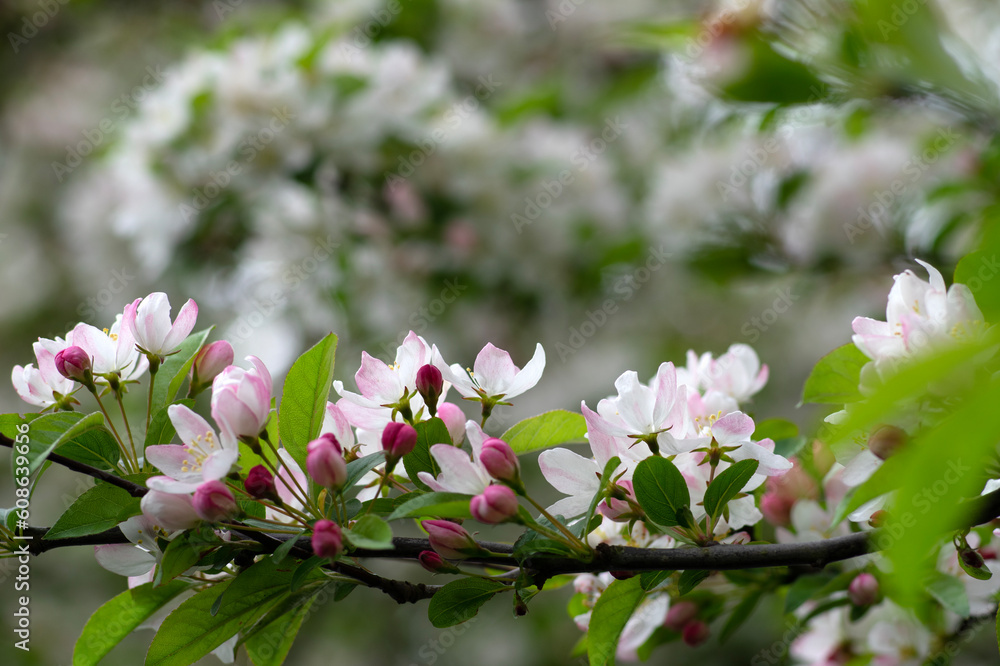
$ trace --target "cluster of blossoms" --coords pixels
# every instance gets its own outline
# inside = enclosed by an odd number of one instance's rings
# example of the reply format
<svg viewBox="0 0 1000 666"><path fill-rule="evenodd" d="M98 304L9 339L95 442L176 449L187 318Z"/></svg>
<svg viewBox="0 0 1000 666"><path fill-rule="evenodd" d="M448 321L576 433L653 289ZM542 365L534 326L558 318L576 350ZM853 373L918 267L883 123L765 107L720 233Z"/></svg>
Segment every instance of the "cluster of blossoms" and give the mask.
<svg viewBox="0 0 1000 666"><path fill-rule="evenodd" d="M499 437L487 432L493 412L536 386L547 362L541 344L522 368L491 342L481 349L471 369L446 362L439 348L411 330L398 348L392 365L363 352L353 391L331 378L334 336L330 335L294 364L276 408L271 374L258 357L247 356L248 367L235 365L232 345L224 340L206 343L208 331L192 334L199 309L190 299L173 318L166 294L154 293L130 303L107 331L81 323L63 337L35 343L36 364L14 367L12 382L21 398L55 417L80 405L81 389L91 393L99 408L100 425L119 448L105 457L110 473L143 480L142 499L118 526L127 542L95 546L99 564L129 578L129 587L161 584L165 569L203 589L237 579L248 562L263 565L294 547L297 558L326 564L323 579L358 581L342 564L393 547L391 521L417 518L428 544L414 559L432 573L478 577L468 567L499 566L500 575L486 577L495 593L513 581L505 574L544 554L587 561L612 546L665 549L750 543L773 525L778 543L809 542L884 525L892 497L871 501L842 521L836 508L916 431L919 419L885 424L833 453L819 439L810 446L775 420L758 423L745 411L770 374L751 347L735 343L722 355L688 353L684 367L665 361L647 383L631 370L617 377L614 394L575 414L559 410L526 420ZM888 666L931 655L967 618L991 610L998 589L995 534L987 527L959 534L939 554L938 573L963 589L964 606L952 597L939 621L925 624L880 590L887 561L875 554L847 561L840 576L824 579L823 596L803 597L793 608L803 627L787 649L800 664L830 665L869 655ZM856 318L854 344L870 361L859 373L861 386L890 378L896 364L981 335L985 325L971 293L961 284L946 290L941 275L928 264L929 283L908 271L896 277L884 322ZM618 659L633 660L674 639L695 647L706 640L740 583L722 572L642 573L642 594L615 645ZM589 632L608 590L637 571L578 574L569 611L579 628ZM511 557L489 551L463 523L469 519L484 525L518 523L532 536L515 544ZM540 449L540 473L564 498L545 508L534 499L525 484L518 454ZM145 431L130 424L124 399L131 386L148 380ZM211 422L196 411L194 400L174 400L186 379L189 399L209 390ZM304 391L325 354L330 358L325 389ZM574 434L544 435L549 417L563 419ZM557 445L585 437L590 457ZM229 661L240 635L212 647ZM195 548L198 558L180 560L173 542ZM448 395L479 406L473 420ZM516 584L518 613L526 612L523 581ZM121 419L114 419L104 404L110 395L119 406ZM266 541L246 540L255 531Z"/></svg>

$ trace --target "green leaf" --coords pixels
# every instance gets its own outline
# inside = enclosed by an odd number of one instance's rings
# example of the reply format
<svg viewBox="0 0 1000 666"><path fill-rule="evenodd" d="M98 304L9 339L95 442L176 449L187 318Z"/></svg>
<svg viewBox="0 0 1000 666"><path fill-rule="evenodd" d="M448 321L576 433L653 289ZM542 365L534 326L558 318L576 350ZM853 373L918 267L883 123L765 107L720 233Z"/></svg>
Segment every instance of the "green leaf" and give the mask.
<svg viewBox="0 0 1000 666"><path fill-rule="evenodd" d="M685 480L677 468L669 460L659 457L651 457L639 462L633 476L633 486L636 498L648 517L654 522L665 527L680 525L678 513L681 509L690 505L690 496Z"/></svg>
<svg viewBox="0 0 1000 666"><path fill-rule="evenodd" d="M347 463L347 476L344 488L346 490L354 486L367 473L385 461L384 452L377 452Z"/></svg>
<svg viewBox="0 0 1000 666"><path fill-rule="evenodd" d="M200 592L183 603L167 616L153 640L146 657L146 666L187 666L202 658L240 631L250 626L288 595L292 570L278 567L269 559L264 559L251 566L230 582L223 582ZM212 616L211 609L217 607L217 612Z"/></svg>
<svg viewBox="0 0 1000 666"><path fill-rule="evenodd" d="M478 578L466 578L448 583L431 598L428 610L429 621L437 628L444 628L456 625L466 621L477 615L480 608L497 593L511 588L500 582Z"/></svg>
<svg viewBox="0 0 1000 666"><path fill-rule="evenodd" d="M701 570L686 570L681 573L678 582L679 594L682 596L693 590L710 575L711 571Z"/></svg>
<svg viewBox="0 0 1000 666"><path fill-rule="evenodd" d="M706 513L714 518L718 516L727 503L740 493L751 477L755 474L759 464L757 460L747 460L737 461L717 476L707 488L704 497L704 506Z"/></svg>
<svg viewBox="0 0 1000 666"><path fill-rule="evenodd" d="M75 437L58 445L55 453L79 462L104 470L110 470L116 468L117 462L121 457L119 445L110 431L103 425L79 434Z"/></svg>
<svg viewBox="0 0 1000 666"><path fill-rule="evenodd" d="M355 547L376 550L386 550L392 548L392 529L383 519L370 514L361 517L351 528L344 531L347 537Z"/></svg>
<svg viewBox="0 0 1000 666"><path fill-rule="evenodd" d="M121 593L104 604L90 617L75 645L73 655L73 666L95 666L123 639L169 601L190 587L189 583L175 581L166 585L154 588L151 582Z"/></svg>
<svg viewBox="0 0 1000 666"><path fill-rule="evenodd" d="M159 585L166 581L172 580L200 562L207 554L225 543L210 530L187 530L169 542L157 569L156 577L154 583Z"/></svg>
<svg viewBox="0 0 1000 666"><path fill-rule="evenodd" d="M33 420L29 434L29 473L33 473L38 470L49 454L62 445L69 442L79 435L104 425L104 417L99 411L85 416L71 412L58 412L44 415Z"/></svg>
<svg viewBox="0 0 1000 666"><path fill-rule="evenodd" d="M585 418L581 414L562 410L553 410L524 420L514 425L500 437L518 454L545 449L563 444L584 442L587 430Z"/></svg>
<svg viewBox="0 0 1000 666"><path fill-rule="evenodd" d="M17 426L29 423L43 414L36 413L27 413L23 415L16 413L8 413L4 414L0 414L0 433L14 440L20 433Z"/></svg>
<svg viewBox="0 0 1000 666"><path fill-rule="evenodd" d="M297 541L304 533L303 531L289 537L279 546L275 549L272 555L272 559L275 564L281 564L284 559L296 545Z"/></svg>
<svg viewBox="0 0 1000 666"><path fill-rule="evenodd" d="M799 434L799 430L796 424L787 420L778 418L772 418L757 423L753 436L754 441L759 441L768 438L777 442L785 439L796 438Z"/></svg>
<svg viewBox="0 0 1000 666"><path fill-rule="evenodd" d="M151 419L150 424L144 439L143 449L152 445L156 445L169 444L174 438L176 431L169 417L168 410L171 405L166 405L158 410ZM174 404L186 405L189 409L194 407L194 400L190 399L183 399Z"/></svg>
<svg viewBox="0 0 1000 666"><path fill-rule="evenodd" d="M1000 321L1000 282L991 282L997 275L998 267L996 254L981 251L975 251L963 257L955 268L954 281L962 283L969 287L986 321L993 323Z"/></svg>
<svg viewBox="0 0 1000 666"><path fill-rule="evenodd" d="M594 607L588 631L588 653L590 666L602 666L613 663L619 638L627 622L646 595L641 586L639 577L633 577L626 580L615 580L599 597Z"/></svg>
<svg viewBox="0 0 1000 666"><path fill-rule="evenodd" d="M419 472L426 472L435 477L440 473L439 467L430 454L430 447L436 444L446 444L451 445L452 441L444 422L436 417L415 425L418 435L417 443L412 451L403 457L403 463L409 479L418 487L424 490L431 489L417 477Z"/></svg>
<svg viewBox="0 0 1000 666"><path fill-rule="evenodd" d="M248 655L255 666L282 666L301 628L302 623L308 615L315 599L313 595L306 602L289 612L274 621L273 626L254 635L245 644Z"/></svg>
<svg viewBox="0 0 1000 666"><path fill-rule="evenodd" d="M647 592L654 589L668 579L674 572L673 570L669 570L665 571L648 571L640 573L640 584L643 590Z"/></svg>
<svg viewBox="0 0 1000 666"><path fill-rule="evenodd" d="M926 585L926 591L947 609L963 618L970 617L970 605L965 585L957 578L940 572L935 572Z"/></svg>
<svg viewBox="0 0 1000 666"><path fill-rule="evenodd" d="M802 403L842 404L856 401L861 398L859 387L861 369L869 360L852 342L834 350L820 359L805 382Z"/></svg>
<svg viewBox="0 0 1000 666"><path fill-rule="evenodd" d="M285 448L302 469L306 468L306 449L309 442L317 437L321 431L333 377L337 336L331 333L299 357L292 366L286 377L279 409L279 432Z"/></svg>
<svg viewBox="0 0 1000 666"><path fill-rule="evenodd" d="M213 326L198 332L192 333L179 347L179 351L167 357L163 364L159 367L153 387L152 409L157 410L173 400L189 373L195 357L214 327Z"/></svg>
<svg viewBox="0 0 1000 666"><path fill-rule="evenodd" d="M734 609L723 628L720 634L720 643L725 643L740 626L748 619L755 609L763 594L761 589L749 591Z"/></svg>
<svg viewBox="0 0 1000 666"><path fill-rule="evenodd" d="M310 576L316 574L315 570L323 565L327 562L326 558L321 558L316 555L300 563L295 569L289 584L290 592L295 593L309 580Z"/></svg>
<svg viewBox="0 0 1000 666"><path fill-rule="evenodd" d="M48 540L75 537L98 533L114 527L128 518L140 514L140 498L132 497L126 490L101 482L78 497L49 530L44 538Z"/></svg>
<svg viewBox="0 0 1000 666"><path fill-rule="evenodd" d="M406 518L426 517L455 518L466 518L471 517L469 510L470 502L472 496L458 493L442 492L433 492L416 496L400 505L387 519L391 521Z"/></svg>
<svg viewBox="0 0 1000 666"><path fill-rule="evenodd" d="M812 598L829 583L833 579L832 575L824 573L819 574L803 576L796 579L789 588L786 595L784 612L788 614L792 613L804 603Z"/></svg>

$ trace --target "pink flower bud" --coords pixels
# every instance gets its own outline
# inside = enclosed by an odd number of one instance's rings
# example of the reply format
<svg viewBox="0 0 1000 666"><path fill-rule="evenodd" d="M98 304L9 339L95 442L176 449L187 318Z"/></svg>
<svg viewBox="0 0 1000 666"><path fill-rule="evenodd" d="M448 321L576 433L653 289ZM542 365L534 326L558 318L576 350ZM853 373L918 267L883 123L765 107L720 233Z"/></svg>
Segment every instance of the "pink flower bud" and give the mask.
<svg viewBox="0 0 1000 666"><path fill-rule="evenodd" d="M497 480L520 484L520 469L518 459L516 455L508 444L499 438L489 438L483 443L480 453L480 462L490 476Z"/></svg>
<svg viewBox="0 0 1000 666"><path fill-rule="evenodd" d="M151 490L141 499L141 508L144 516L156 525L170 532L188 529L195 526L201 520L192 505L192 499L191 495L169 493L155 490Z"/></svg>
<svg viewBox="0 0 1000 666"><path fill-rule="evenodd" d="M625 498L631 498L634 502L635 498L632 482L627 480L619 480L614 488L612 496L608 497L598 505L598 511L603 515L611 520L618 522L626 522L632 519L635 515L633 508Z"/></svg>
<svg viewBox="0 0 1000 666"><path fill-rule="evenodd" d="M682 638L685 644L691 647L695 647L705 642L710 634L709 626L704 622L700 620L693 620L685 625L682 631Z"/></svg>
<svg viewBox="0 0 1000 666"><path fill-rule="evenodd" d="M192 501L195 512L202 519L209 522L218 522L234 516L239 512L234 496L225 484L217 480L212 480L203 483L195 490Z"/></svg>
<svg viewBox="0 0 1000 666"><path fill-rule="evenodd" d="M228 341L220 340L203 346L197 354L192 366L192 379L194 384L208 384L227 367L233 364L234 358L234 351L232 346Z"/></svg>
<svg viewBox="0 0 1000 666"><path fill-rule="evenodd" d="M55 366L58 372L65 377L80 382L87 382L92 369L92 362L90 357L85 350L78 346L71 346L56 353L54 359Z"/></svg>
<svg viewBox="0 0 1000 666"><path fill-rule="evenodd" d="M680 601L670 606L664 622L664 626L669 629L676 632L681 632L686 625L696 618L700 610L697 604L689 601Z"/></svg>
<svg viewBox="0 0 1000 666"><path fill-rule="evenodd" d="M490 485L482 493L472 498L470 505L471 514L477 521L487 524L496 524L504 522L517 514L519 506L515 494L509 487L500 485Z"/></svg>
<svg viewBox="0 0 1000 666"><path fill-rule="evenodd" d="M761 512L766 520L773 525L781 527L787 527L791 522L790 516L793 502L775 492L767 492L761 497L760 506Z"/></svg>
<svg viewBox="0 0 1000 666"><path fill-rule="evenodd" d="M883 461L890 457L906 444L907 437L906 433L898 427L886 425L880 428L873 433L869 439L868 445L871 452Z"/></svg>
<svg viewBox="0 0 1000 666"><path fill-rule="evenodd" d="M462 559L481 554L483 550L463 527L453 522L445 520L426 520L422 522L422 526L428 533L429 541L433 549L442 556L449 559Z"/></svg>
<svg viewBox="0 0 1000 666"><path fill-rule="evenodd" d="M417 371L416 378L416 387L428 408L431 415L435 415L436 411L437 403L442 393L443 387L443 379L441 371L432 365L426 364Z"/></svg>
<svg viewBox="0 0 1000 666"><path fill-rule="evenodd" d="M848 588L848 597L853 604L860 607L864 607L872 605L879 600L880 594L879 585L877 580L871 573L862 573L853 579Z"/></svg>
<svg viewBox="0 0 1000 666"><path fill-rule="evenodd" d="M314 554L319 557L332 559L338 556L343 550L343 538L341 528L337 523L325 519L321 519L315 523L313 528L312 545Z"/></svg>
<svg viewBox="0 0 1000 666"><path fill-rule="evenodd" d="M868 521L869 525L874 528L879 528L884 526L890 518L890 514L884 510L878 510L871 515Z"/></svg>
<svg viewBox="0 0 1000 666"><path fill-rule="evenodd" d="M339 490L347 480L347 469L341 446L333 434L327 433L308 443L306 466L310 476L318 485L334 490Z"/></svg>
<svg viewBox="0 0 1000 666"><path fill-rule="evenodd" d="M466 422L466 416L458 406L451 403L445 402L440 405L437 410L437 417L442 419L447 428L454 446L460 446L465 436Z"/></svg>
<svg viewBox="0 0 1000 666"><path fill-rule="evenodd" d="M426 550L419 553L418 558L419 563L427 570L433 573L460 573L459 569L442 558L442 556L435 552Z"/></svg>
<svg viewBox="0 0 1000 666"><path fill-rule="evenodd" d="M417 433L415 429L408 424L399 422L392 422L387 425L383 431L381 440L383 448L386 453L387 459L396 461L412 451L416 444L417 440Z"/></svg>
<svg viewBox="0 0 1000 666"><path fill-rule="evenodd" d="M269 470L262 465L257 465L250 469L244 482L244 488L250 496L256 499L275 498L277 497L275 484L273 476Z"/></svg>

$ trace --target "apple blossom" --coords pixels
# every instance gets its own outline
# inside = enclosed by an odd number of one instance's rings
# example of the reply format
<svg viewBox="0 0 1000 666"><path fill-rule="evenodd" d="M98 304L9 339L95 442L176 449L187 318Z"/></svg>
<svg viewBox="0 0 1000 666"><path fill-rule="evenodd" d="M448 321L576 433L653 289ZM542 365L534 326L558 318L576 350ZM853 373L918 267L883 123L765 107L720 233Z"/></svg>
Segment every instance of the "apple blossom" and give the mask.
<svg viewBox="0 0 1000 666"><path fill-rule="evenodd" d="M152 580L151 572L162 555L156 539L156 525L150 518L141 515L131 517L118 526L129 542L128 544L108 544L95 546L95 558L100 565L107 570L120 575L129 577L129 588Z"/></svg>
<svg viewBox="0 0 1000 666"><path fill-rule="evenodd" d="M726 415L714 422L710 429L712 436L723 449L735 448L727 453L735 461L753 459L758 461L757 473L768 476L779 475L792 468L792 463L785 458L773 452L774 442L769 439L765 439L759 442L753 442L750 438L755 429L755 424L749 416L740 412L735 412Z"/></svg>
<svg viewBox="0 0 1000 666"><path fill-rule="evenodd" d="M418 435L416 431L411 425L397 422L391 422L383 429L381 440L388 461L397 461L412 451L416 444Z"/></svg>
<svg viewBox="0 0 1000 666"><path fill-rule="evenodd" d="M226 368L234 363L234 351L232 345L227 340L218 340L203 346L196 355L192 365L191 376L191 383L194 393L198 393L203 387L210 386L215 378Z"/></svg>
<svg viewBox="0 0 1000 666"><path fill-rule="evenodd" d="M55 355L54 361L57 371L66 378L85 384L92 383L92 366L91 359L83 349L77 346L71 346L62 350Z"/></svg>
<svg viewBox="0 0 1000 666"><path fill-rule="evenodd" d="M479 456L483 467L491 477L499 481L508 483L515 487L523 487L520 478L520 465L516 455L508 444L499 438L488 438L482 445Z"/></svg>
<svg viewBox="0 0 1000 666"><path fill-rule="evenodd" d="M205 419L186 406L175 404L167 408L168 415L183 445L153 445L146 447L146 458L162 471L165 476L156 476L147 480L147 485L154 490L177 493L191 493L204 482L221 479L229 473L239 456L238 444L229 432L223 429L220 437Z"/></svg>
<svg viewBox="0 0 1000 666"><path fill-rule="evenodd" d="M312 545L314 554L320 558L335 559L343 550L343 537L341 527L336 523L326 519L321 519L315 523L313 528Z"/></svg>
<svg viewBox="0 0 1000 666"><path fill-rule="evenodd" d="M272 387L271 376L263 362L255 356L249 356L245 359L251 362L253 369L246 370L237 366L229 366L214 378L212 385L211 412L213 417L223 430L227 431L235 437L256 438L266 426L270 416Z"/></svg>
<svg viewBox="0 0 1000 666"><path fill-rule="evenodd" d="M472 498L470 505L470 511L474 519L487 524L495 524L504 522L515 516L518 510L518 501L513 491L507 486L490 485L482 493Z"/></svg>
<svg viewBox="0 0 1000 666"><path fill-rule="evenodd" d="M18 395L27 403L43 408L48 408L59 404L73 389L73 381L60 376L60 381L54 386L46 381L41 371L29 363L27 366L14 365L12 372L12 383Z"/></svg>
<svg viewBox="0 0 1000 666"><path fill-rule="evenodd" d="M466 424L466 416L459 406L446 402L440 405L437 410L437 417L443 421L450 434L453 446L461 446L465 436Z"/></svg>
<svg viewBox="0 0 1000 666"><path fill-rule="evenodd" d="M262 465L256 465L248 471L244 484L244 488L250 496L256 499L274 499L278 498L274 478L270 471Z"/></svg>
<svg viewBox="0 0 1000 666"><path fill-rule="evenodd" d="M225 484L217 480L209 480L198 486L193 495L192 504L199 517L209 522L219 522L234 517L240 512L232 493Z"/></svg>
<svg viewBox="0 0 1000 666"><path fill-rule="evenodd" d="M435 346L433 363L441 372L444 378L460 392L464 397L484 401L484 410L487 403L510 399L522 394L536 385L540 379L545 367L545 353L540 343L536 344L535 354L522 370L514 365L509 353L496 347L492 343L488 343L477 356L472 370L467 372L460 364L446 365Z"/></svg>
<svg viewBox="0 0 1000 666"><path fill-rule="evenodd" d="M160 526L169 531L184 530L195 526L200 522L200 518L194 509L191 496L187 494L170 493L154 490L150 490L142 499L140 504L144 516L156 525Z"/></svg>
<svg viewBox="0 0 1000 666"><path fill-rule="evenodd" d="M433 490L440 492L455 492L475 495L483 492L490 483L490 477L480 458L482 447L487 438L481 427L471 419L465 424L472 451L472 458L461 448L445 444L435 444L430 447L430 452L441 470L436 478L427 472L418 472L418 478Z"/></svg>
<svg viewBox="0 0 1000 666"><path fill-rule="evenodd" d="M436 414L437 403L443 391L443 380L441 370L430 364L426 364L417 371L415 382L417 390L423 399L431 416Z"/></svg>
<svg viewBox="0 0 1000 666"><path fill-rule="evenodd" d="M197 319L198 307L193 299L189 299L179 311L175 320L171 322L170 313L171 309L167 295L162 292L154 292L143 298L137 299L125 308L124 324L129 330L139 348L143 353L162 357L173 353L192 331Z"/></svg>
<svg viewBox="0 0 1000 666"><path fill-rule="evenodd" d="M95 377L101 376L106 377L117 374L124 380L135 380L148 369L148 361L136 348L132 332L123 323L123 315L118 315L112 328L102 330L88 324L80 323L72 330L71 339L73 345L81 347L88 354L92 361L92 370Z"/></svg>

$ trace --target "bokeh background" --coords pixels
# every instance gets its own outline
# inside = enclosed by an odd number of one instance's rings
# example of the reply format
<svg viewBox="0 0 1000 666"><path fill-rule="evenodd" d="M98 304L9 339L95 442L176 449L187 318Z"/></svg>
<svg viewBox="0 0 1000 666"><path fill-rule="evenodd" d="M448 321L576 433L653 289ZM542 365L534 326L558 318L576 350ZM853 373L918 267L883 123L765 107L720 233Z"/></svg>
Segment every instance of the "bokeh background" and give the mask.
<svg viewBox="0 0 1000 666"><path fill-rule="evenodd" d="M854 315L881 316L892 276L924 258L948 273L998 211L1000 6L986 0L795 0L662 3L652 0L345 0L340 2L5 0L0 15L0 367L28 363L34 338L62 335L79 321L107 327L126 303L151 291L166 291L176 306L190 296L238 353L262 356L279 381L295 357L327 331L340 335L337 376L350 385L364 349L387 360L410 328L440 346L448 360L469 363L487 340L510 351L521 365L540 341L549 356L544 378L523 406L499 413L497 429L540 409L595 404L626 368L650 377L662 360L683 364L686 350L722 352L734 341L752 344L772 371L753 408L755 416L789 418L808 431L822 414L798 406L802 382L817 358L849 339ZM290 664L566 664L580 634L564 611L569 591L541 595L525 619L491 605L465 630L435 630L421 608L398 607L375 594L360 590L313 613L289 659ZM33 650L22 655L0 640L1 663L69 664L73 642L91 612L123 588L123 580L99 568L89 552L59 551L35 560L32 571ZM783 622L778 602L766 607L725 645L669 649L670 663L742 664L782 644ZM51 523L79 491L77 478L53 469L33 508L39 524ZM108 663L140 664L151 633L139 633L119 647ZM996 645L984 630L957 663L989 663ZM10 385L0 396L3 412L26 410ZM14 592L9 569L0 573L5 608ZM399 575L423 575L400 564Z"/></svg>

